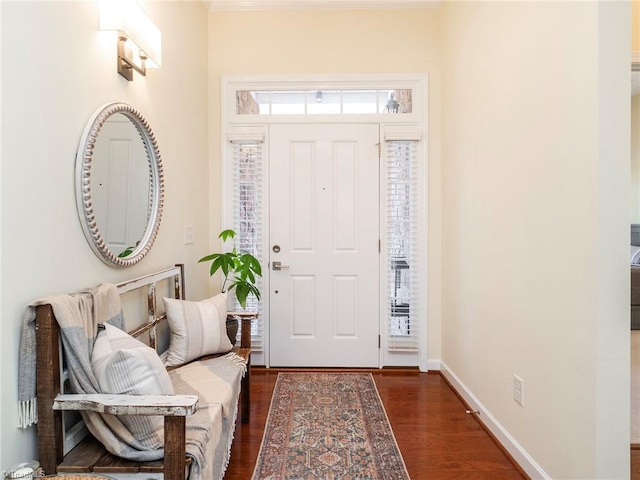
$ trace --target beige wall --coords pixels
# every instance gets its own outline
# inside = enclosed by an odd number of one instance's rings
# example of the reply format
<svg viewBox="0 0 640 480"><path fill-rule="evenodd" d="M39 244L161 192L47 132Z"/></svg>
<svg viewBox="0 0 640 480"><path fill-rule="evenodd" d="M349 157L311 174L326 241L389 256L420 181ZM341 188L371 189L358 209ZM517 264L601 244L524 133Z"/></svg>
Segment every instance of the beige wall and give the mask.
<svg viewBox="0 0 640 480"><path fill-rule="evenodd" d="M640 95L634 95L631 100L631 183L630 190L630 223L635 224L640 223ZM631 2L632 32L632 42L631 47L633 52L637 54L640 53L640 1L636 0Z"/></svg>
<svg viewBox="0 0 640 480"><path fill-rule="evenodd" d="M632 51L640 53L640 0L634 0L631 2L632 10L631 16L632 22Z"/></svg>
<svg viewBox="0 0 640 480"><path fill-rule="evenodd" d="M429 204L429 290L428 305L429 327L429 357L437 360L440 356L440 154L440 60L441 52L440 29L440 11L435 9L389 11L383 10L366 11L334 10L275 12L214 12L210 14L210 38L212 118L212 150L214 157L214 170L211 183L212 192L220 192L220 95L222 75L257 74L328 74L425 73L429 74L429 102L428 106L429 130L428 200ZM221 211L221 197L214 198L213 211Z"/></svg>
<svg viewBox="0 0 640 480"><path fill-rule="evenodd" d="M629 110L629 6L621 3L602 5L592 2L446 2L443 13L443 313L442 357L445 365L552 479L629 478L629 361L628 206ZM513 401L512 375L516 374L524 380L525 403L522 407Z"/></svg>
<svg viewBox="0 0 640 480"><path fill-rule="evenodd" d="M630 165L631 171L630 194L630 223L635 224L640 224L640 95L634 95L631 99L631 160Z"/></svg>
<svg viewBox="0 0 640 480"><path fill-rule="evenodd" d="M192 298L201 298L207 294L207 267L196 265L196 260L206 253L209 224L208 196L207 11L205 2L156 2L148 5L148 12L163 33L163 64L160 70L152 71L146 79L136 75L132 83L117 75L115 33L98 31L98 2L3 2L1 22L2 73L1 178L2 208L0 225L2 252L0 257L2 293L0 341L0 382L2 386L0 422L0 470L22 461L35 458L35 429L17 430L17 364L21 321L25 307L34 299L48 294L65 293L106 281L118 282L180 262L187 264L187 294ZM166 180L166 206L158 238L149 256L134 267L120 271L104 265L92 252L83 235L76 212L74 192L74 165L76 149L85 124L96 108L110 100L131 103L144 114L156 134L162 156ZM195 226L196 244L183 246L183 227L186 223Z"/></svg>

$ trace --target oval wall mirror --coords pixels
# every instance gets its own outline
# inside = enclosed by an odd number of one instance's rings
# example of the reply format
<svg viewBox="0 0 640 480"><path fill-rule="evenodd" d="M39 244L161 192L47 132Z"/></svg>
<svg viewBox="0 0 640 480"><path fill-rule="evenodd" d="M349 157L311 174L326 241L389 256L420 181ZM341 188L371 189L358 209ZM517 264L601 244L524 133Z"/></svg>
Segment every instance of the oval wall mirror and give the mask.
<svg viewBox="0 0 640 480"><path fill-rule="evenodd" d="M163 208L164 181L160 154L155 137L147 121L138 110L125 103L110 103L101 107L94 113L85 127L76 157L76 197L78 212L83 231L92 249L101 260L110 266L123 267L135 265L148 253L157 235Z"/></svg>

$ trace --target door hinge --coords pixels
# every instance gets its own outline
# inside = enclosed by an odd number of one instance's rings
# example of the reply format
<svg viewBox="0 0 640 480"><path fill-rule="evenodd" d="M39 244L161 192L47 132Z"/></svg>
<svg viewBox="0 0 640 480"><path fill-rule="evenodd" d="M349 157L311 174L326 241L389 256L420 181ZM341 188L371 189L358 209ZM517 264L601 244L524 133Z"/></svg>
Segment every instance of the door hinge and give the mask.
<svg viewBox="0 0 640 480"><path fill-rule="evenodd" d="M382 348L381 347L381 335L378 335L378 349Z"/></svg>
<svg viewBox="0 0 640 480"><path fill-rule="evenodd" d="M380 254L381 252L381 239L379 239L378 242L378 250Z"/></svg>

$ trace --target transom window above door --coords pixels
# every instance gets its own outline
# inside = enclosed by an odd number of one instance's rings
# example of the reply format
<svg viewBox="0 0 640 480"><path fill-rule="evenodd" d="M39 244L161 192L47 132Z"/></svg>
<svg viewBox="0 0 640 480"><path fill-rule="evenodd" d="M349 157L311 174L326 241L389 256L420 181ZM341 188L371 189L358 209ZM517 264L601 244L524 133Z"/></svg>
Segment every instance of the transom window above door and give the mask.
<svg viewBox="0 0 640 480"><path fill-rule="evenodd" d="M326 115L355 114L359 115L374 114L409 114L413 112L413 89L373 89L369 90L359 89L271 90L236 90L236 114L241 115Z"/></svg>

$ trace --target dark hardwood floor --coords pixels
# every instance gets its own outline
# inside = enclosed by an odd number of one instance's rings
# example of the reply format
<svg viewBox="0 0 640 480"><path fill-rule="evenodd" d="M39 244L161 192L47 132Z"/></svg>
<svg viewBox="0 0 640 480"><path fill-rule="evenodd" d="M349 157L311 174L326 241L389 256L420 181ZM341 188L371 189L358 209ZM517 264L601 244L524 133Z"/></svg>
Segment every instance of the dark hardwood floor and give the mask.
<svg viewBox="0 0 640 480"><path fill-rule="evenodd" d="M373 371L375 381L411 479L448 480L520 480L527 477L519 471L473 416L465 413L466 407L440 375L405 371ZM237 424L230 463L224 480L250 480L261 443L265 423L278 370L254 368L251 375L251 420L249 424Z"/></svg>
<svg viewBox="0 0 640 480"><path fill-rule="evenodd" d="M637 445L631 445L630 456L631 460L630 473L630 480L640 480L640 445L636 444Z"/></svg>

